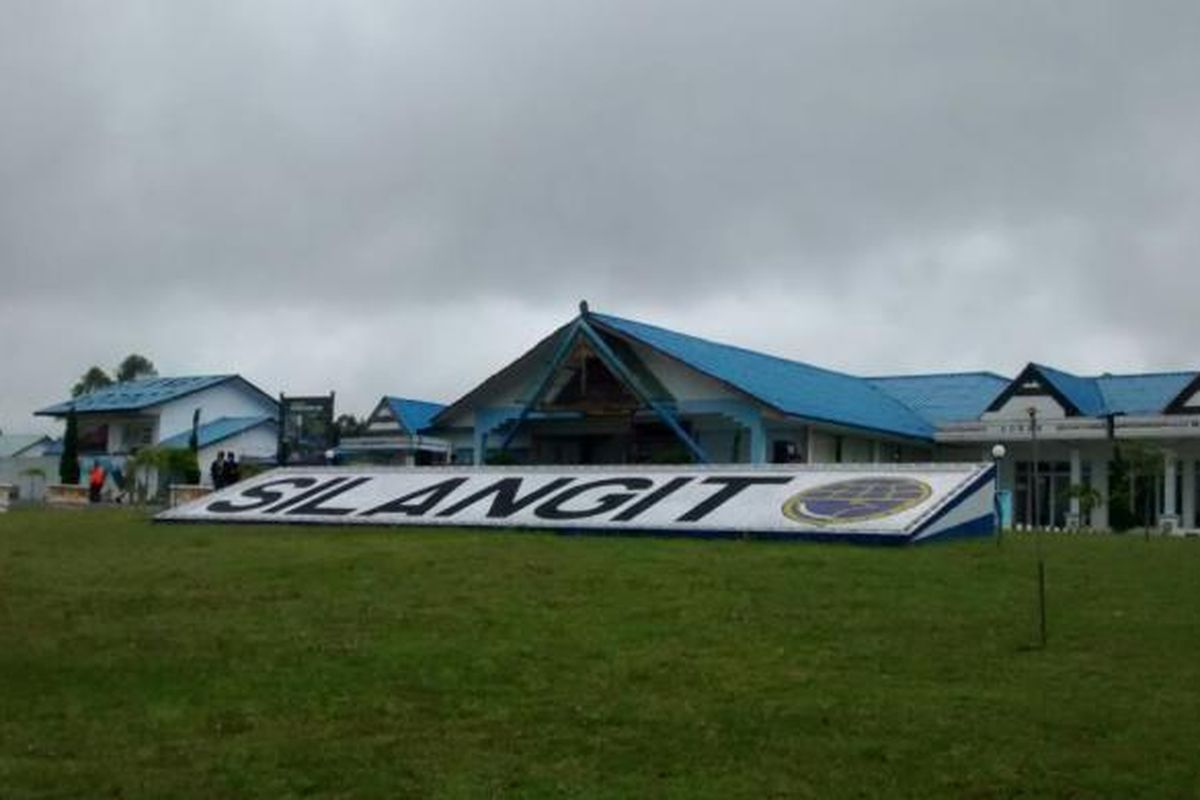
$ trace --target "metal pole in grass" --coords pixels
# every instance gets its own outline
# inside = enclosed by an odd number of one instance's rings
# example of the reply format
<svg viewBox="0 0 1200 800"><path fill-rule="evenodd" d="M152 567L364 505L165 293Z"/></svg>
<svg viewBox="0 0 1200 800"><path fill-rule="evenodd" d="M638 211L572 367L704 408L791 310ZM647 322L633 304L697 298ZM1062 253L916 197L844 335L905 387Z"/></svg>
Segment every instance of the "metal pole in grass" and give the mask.
<svg viewBox="0 0 1200 800"><path fill-rule="evenodd" d="M1002 527L1003 521L1000 497L1000 482L999 478L1000 464L1006 454L1006 449L1003 444L998 443L993 446L991 451L994 467L994 474L993 501L995 521L995 532L996 546L1000 548L1002 537Z"/></svg>
<svg viewBox="0 0 1200 800"><path fill-rule="evenodd" d="M1034 530L1037 564L1038 580L1039 643L1043 649L1046 644L1045 574L1041 539L1042 535L1039 512L1038 450L1037 429L1037 409L1031 406L1027 410L1030 422L1030 431L1032 450L1032 493L1033 515L1031 522L1038 525Z"/></svg>

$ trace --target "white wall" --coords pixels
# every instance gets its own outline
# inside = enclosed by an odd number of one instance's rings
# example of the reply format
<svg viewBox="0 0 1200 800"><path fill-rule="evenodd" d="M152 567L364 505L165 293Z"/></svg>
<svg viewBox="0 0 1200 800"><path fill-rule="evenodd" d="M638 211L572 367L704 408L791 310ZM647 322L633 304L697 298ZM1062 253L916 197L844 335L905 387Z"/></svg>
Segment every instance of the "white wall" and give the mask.
<svg viewBox="0 0 1200 800"><path fill-rule="evenodd" d="M46 483L59 483L59 458L55 456L44 456L40 457L18 457L0 458L0 484L10 484L17 487L19 498L23 500L32 499L43 499ZM20 473L32 469L41 469L45 474L45 478L25 476Z"/></svg>
<svg viewBox="0 0 1200 800"><path fill-rule="evenodd" d="M836 459L836 444L835 437L831 434L813 429L810 434L809 443L809 463L833 463Z"/></svg>
<svg viewBox="0 0 1200 800"><path fill-rule="evenodd" d="M873 444L871 440L849 436L844 436L842 442L842 463L869 463L873 461Z"/></svg>
<svg viewBox="0 0 1200 800"><path fill-rule="evenodd" d="M743 400L744 396L727 388L718 381L639 343L631 343L631 348L673 397L680 401L695 400L711 400L732 399Z"/></svg>
<svg viewBox="0 0 1200 800"><path fill-rule="evenodd" d="M202 475L201 482L205 485L211 485L210 467L218 452L233 452L239 462L248 458L259 459L274 459L277 451L277 440L275 426L264 424L199 450L198 459Z"/></svg>
<svg viewBox="0 0 1200 800"><path fill-rule="evenodd" d="M222 417L274 416L277 412L275 404L269 399L251 390L239 381L232 380L225 383L194 393L157 407L160 413L156 442L191 429L193 412L198 407L202 409L200 421L202 425Z"/></svg>
<svg viewBox="0 0 1200 800"><path fill-rule="evenodd" d="M1001 408L994 412L985 412L980 418L984 420L1011 419L1028 420L1028 414L1027 410L1031 407L1036 408L1038 419L1060 419L1066 417L1066 411L1051 395L1015 395L1009 398Z"/></svg>

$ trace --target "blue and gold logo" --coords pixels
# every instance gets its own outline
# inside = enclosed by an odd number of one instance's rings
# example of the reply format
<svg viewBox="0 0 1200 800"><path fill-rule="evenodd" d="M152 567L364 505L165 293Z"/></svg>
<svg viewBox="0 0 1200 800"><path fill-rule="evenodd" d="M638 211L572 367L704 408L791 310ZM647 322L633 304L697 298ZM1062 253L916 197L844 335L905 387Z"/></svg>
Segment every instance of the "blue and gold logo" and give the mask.
<svg viewBox="0 0 1200 800"><path fill-rule="evenodd" d="M904 477L873 477L840 481L807 489L789 498L782 507L784 515L797 522L821 524L840 524L885 518L915 507L933 495L931 487L922 481Z"/></svg>

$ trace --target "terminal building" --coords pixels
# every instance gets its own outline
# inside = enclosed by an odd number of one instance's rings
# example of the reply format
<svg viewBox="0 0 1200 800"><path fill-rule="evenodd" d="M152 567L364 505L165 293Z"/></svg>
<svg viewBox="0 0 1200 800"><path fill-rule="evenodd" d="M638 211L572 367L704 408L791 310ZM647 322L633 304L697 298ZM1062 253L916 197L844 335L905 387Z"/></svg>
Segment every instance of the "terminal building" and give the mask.
<svg viewBox="0 0 1200 800"><path fill-rule="evenodd" d="M1001 488L1010 491L1015 524L1110 527L1110 516L1177 529L1197 529L1197 460L1200 456L1200 372L1083 376L1031 363L1015 379L984 371L902 376L856 376L696 337L645 323L591 311L583 303L579 315L433 417L420 433L444 441L455 463L590 464L659 463L870 463L991 460L995 444L1004 444L1008 453L999 464Z"/></svg>

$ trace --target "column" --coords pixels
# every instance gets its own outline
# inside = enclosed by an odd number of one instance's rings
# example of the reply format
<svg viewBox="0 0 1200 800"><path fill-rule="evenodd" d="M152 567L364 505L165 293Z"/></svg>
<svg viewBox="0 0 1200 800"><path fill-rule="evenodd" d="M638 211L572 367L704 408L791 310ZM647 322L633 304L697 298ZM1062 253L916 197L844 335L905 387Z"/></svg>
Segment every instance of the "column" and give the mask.
<svg viewBox="0 0 1200 800"><path fill-rule="evenodd" d="M1082 485L1082 469L1080 452L1078 448L1070 448L1070 487ZM1069 500L1069 507L1066 522L1067 528L1073 530L1079 528L1081 523L1080 516L1080 503L1078 497L1072 495Z"/></svg>
<svg viewBox="0 0 1200 800"><path fill-rule="evenodd" d="M761 416L752 421L748 427L750 435L750 445L749 462L755 464L763 464L767 462L767 439L766 430L761 418Z"/></svg>
<svg viewBox="0 0 1200 800"><path fill-rule="evenodd" d="M1099 504L1093 508L1091 515L1092 528L1096 530L1103 530L1109 528L1109 484L1108 461L1107 457L1101 457L1091 461L1091 486L1099 493L1101 500Z"/></svg>
<svg viewBox="0 0 1200 800"><path fill-rule="evenodd" d="M1181 528L1189 529L1197 529L1196 510L1196 459L1190 456L1183 460L1182 467L1183 487Z"/></svg>
<svg viewBox="0 0 1200 800"><path fill-rule="evenodd" d="M485 464L488 433L479 428L480 423L477 417L476 424L476 428L474 436L473 455L473 463L476 467Z"/></svg>
<svg viewBox="0 0 1200 800"><path fill-rule="evenodd" d="M877 464L881 463L882 459L882 446L880 440L872 440L871 447L872 451L871 456L872 463Z"/></svg>
<svg viewBox="0 0 1200 800"><path fill-rule="evenodd" d="M1177 471L1175 454L1169 450L1164 452L1164 463L1162 505L1162 513L1160 519L1161 526L1169 532L1174 532L1179 526L1179 517L1176 511L1176 481Z"/></svg>

